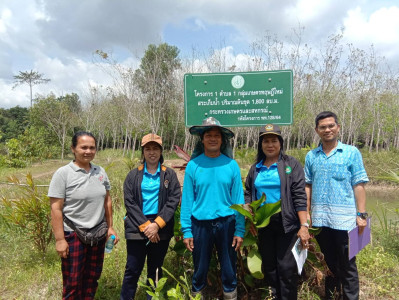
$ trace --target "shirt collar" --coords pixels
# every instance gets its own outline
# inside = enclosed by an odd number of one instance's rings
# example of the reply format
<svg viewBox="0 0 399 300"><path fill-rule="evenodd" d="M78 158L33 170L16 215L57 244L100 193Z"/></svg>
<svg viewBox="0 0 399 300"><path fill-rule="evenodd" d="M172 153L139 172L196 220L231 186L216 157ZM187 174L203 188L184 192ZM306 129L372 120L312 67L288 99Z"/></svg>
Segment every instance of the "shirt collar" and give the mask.
<svg viewBox="0 0 399 300"><path fill-rule="evenodd" d="M84 169L79 167L75 164L74 165L74 161L71 161L69 164L69 165L75 172L80 171L82 171L87 173L93 172L91 171L96 170L96 166L91 163L90 162L90 167L91 167L89 172L88 172Z"/></svg>
<svg viewBox="0 0 399 300"><path fill-rule="evenodd" d="M343 146L342 141L341 143L338 139L338 143L336 147L333 151L334 152L340 150L338 151L342 151L343 150ZM321 142L317 148L316 147L316 152L323 152L322 144Z"/></svg>
<svg viewBox="0 0 399 300"><path fill-rule="evenodd" d="M144 173L148 174L152 176L158 175L160 172L160 163L158 163L158 165L156 173L154 174L149 173L147 169L147 165L145 161L144 166Z"/></svg>
<svg viewBox="0 0 399 300"><path fill-rule="evenodd" d="M260 162L256 164L256 168L259 169L263 168L261 167L266 167L267 169L267 167L263 165L264 161L263 159L261 162L260 160ZM277 166L277 162L273 164L269 167L276 165L274 166Z"/></svg>

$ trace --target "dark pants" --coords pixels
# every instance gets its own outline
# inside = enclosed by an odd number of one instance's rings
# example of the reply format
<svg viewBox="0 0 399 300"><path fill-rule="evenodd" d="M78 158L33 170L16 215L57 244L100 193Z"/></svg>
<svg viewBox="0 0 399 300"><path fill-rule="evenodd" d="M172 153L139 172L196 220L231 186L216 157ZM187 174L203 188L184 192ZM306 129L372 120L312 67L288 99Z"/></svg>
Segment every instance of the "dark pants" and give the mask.
<svg viewBox="0 0 399 300"><path fill-rule="evenodd" d="M325 282L326 299L333 299L332 294L333 296L334 289L340 293L342 288L344 299L354 300L359 298L359 283L358 274L355 257L350 260L348 258L348 233L344 230L337 230L326 227L322 227L322 231L316 238L324 255L327 265L334 276L327 276Z"/></svg>
<svg viewBox="0 0 399 300"><path fill-rule="evenodd" d="M80 241L75 232L65 232L65 238L69 246L69 254L67 258L62 258L63 292L63 299L89 300L94 298L98 285L98 281L101 275L103 265L104 257L105 239L96 246L92 246L84 244Z"/></svg>
<svg viewBox="0 0 399 300"><path fill-rule="evenodd" d="M230 292L234 291L237 285L236 268L237 254L232 246L235 229L235 215L231 216L218 218L213 220L209 220L203 221L192 218L192 230L194 241L193 259L194 265L194 272L192 280L193 290L195 292L201 291L206 285L209 266L214 245L216 245L216 247L218 258L221 268L221 278L224 292Z"/></svg>
<svg viewBox="0 0 399 300"><path fill-rule="evenodd" d="M127 300L134 299L137 288L137 284L140 276L143 269L146 257L147 257L147 285L148 283L148 278L151 278L155 284L157 268L158 270L158 279L162 278L162 267L164 259L168 249L170 239L166 240L162 240L157 243L150 243L147 245L148 240L127 240L127 259L121 292L120 299Z"/></svg>
<svg viewBox="0 0 399 300"><path fill-rule="evenodd" d="M273 295L278 299L282 299L286 300L297 299L297 289L298 275L296 261L291 251L297 239L297 231L293 231L285 234L283 227L280 214L273 216L268 226L259 230L259 249L262 259L262 269L265 276L266 284L271 287Z"/></svg>

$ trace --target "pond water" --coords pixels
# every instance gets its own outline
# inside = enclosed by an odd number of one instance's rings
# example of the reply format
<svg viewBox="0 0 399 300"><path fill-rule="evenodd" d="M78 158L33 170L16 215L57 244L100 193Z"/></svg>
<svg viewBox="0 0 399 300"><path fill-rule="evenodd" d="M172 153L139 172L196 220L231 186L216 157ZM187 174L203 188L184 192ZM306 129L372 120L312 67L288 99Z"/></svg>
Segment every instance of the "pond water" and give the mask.
<svg viewBox="0 0 399 300"><path fill-rule="evenodd" d="M387 218L393 221L399 222L399 185L397 188L389 186L388 187L380 186L366 186L366 195L367 193L366 205L368 213L372 215L374 224L379 224L379 217L384 220L384 215L385 213Z"/></svg>

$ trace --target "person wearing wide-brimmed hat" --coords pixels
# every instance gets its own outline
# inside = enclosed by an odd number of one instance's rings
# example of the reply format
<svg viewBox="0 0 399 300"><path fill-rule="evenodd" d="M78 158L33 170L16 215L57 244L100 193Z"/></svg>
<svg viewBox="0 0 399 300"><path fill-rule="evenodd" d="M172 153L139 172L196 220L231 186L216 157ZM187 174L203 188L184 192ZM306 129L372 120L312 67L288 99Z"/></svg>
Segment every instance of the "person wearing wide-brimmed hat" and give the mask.
<svg viewBox="0 0 399 300"><path fill-rule="evenodd" d="M175 172L171 169L163 165L162 146L161 136L151 133L143 137L141 143L143 159L143 164L129 172L124 183L124 201L126 209L126 216L124 220L127 249L127 259L120 299L134 299L137 287L137 283L147 257L147 279L151 278L155 283L157 271L158 278L162 278L162 265L172 236L174 232L174 214L181 197L181 188ZM151 299L151 296L147 295L147 299Z"/></svg>
<svg viewBox="0 0 399 300"><path fill-rule="evenodd" d="M275 203L281 200L281 212L272 216L269 225L256 232L255 228L251 227L251 233L258 236L258 247L262 260L262 270L264 274L266 284L271 287L272 293L275 299L284 300L297 299L297 287L298 275L296 261L291 251L299 236L303 247L307 247L309 236L307 218L307 204L303 166L294 158L283 153L283 140L279 126L268 124L260 129L257 155L255 164L252 165L247 176L245 186L245 202L249 203L261 198L262 194L266 194L266 203Z"/></svg>
<svg viewBox="0 0 399 300"><path fill-rule="evenodd" d="M192 289L194 294L202 293L206 286L208 269L213 248L215 244L221 266L222 280L224 295L224 299L237 299L237 288L236 267L237 253L242 243L245 230L245 219L229 207L234 204L244 204L243 191L239 166L232 156L231 146L228 140L234 136L233 132L223 126L213 116L205 119L201 126L194 126L189 129L190 133L200 137L191 159L186 168L185 175L181 208L181 223L184 236L184 243L187 249L193 253L194 271L192 282Z"/></svg>

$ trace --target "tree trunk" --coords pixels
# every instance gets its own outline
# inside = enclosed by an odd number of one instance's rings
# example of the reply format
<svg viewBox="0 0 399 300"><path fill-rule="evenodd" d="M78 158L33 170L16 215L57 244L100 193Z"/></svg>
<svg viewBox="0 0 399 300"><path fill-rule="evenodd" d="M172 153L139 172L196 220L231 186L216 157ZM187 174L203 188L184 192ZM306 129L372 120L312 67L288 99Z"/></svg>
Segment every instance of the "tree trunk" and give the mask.
<svg viewBox="0 0 399 300"><path fill-rule="evenodd" d="M63 126L62 131L61 147L62 148L61 151L61 159L63 162L64 158L64 154L65 142L66 130L65 126Z"/></svg>
<svg viewBox="0 0 399 300"><path fill-rule="evenodd" d="M133 142L132 151L131 159L133 159L135 154L135 150L137 138L138 133L136 131Z"/></svg>

